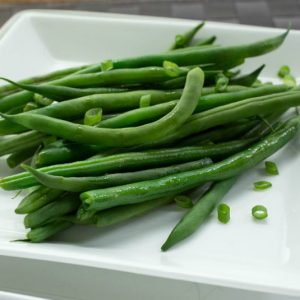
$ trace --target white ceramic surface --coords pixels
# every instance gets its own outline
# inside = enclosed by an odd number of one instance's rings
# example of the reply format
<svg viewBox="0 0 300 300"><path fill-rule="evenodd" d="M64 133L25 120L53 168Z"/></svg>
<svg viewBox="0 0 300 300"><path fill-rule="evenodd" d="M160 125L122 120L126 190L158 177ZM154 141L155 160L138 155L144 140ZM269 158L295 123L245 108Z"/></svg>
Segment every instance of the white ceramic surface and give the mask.
<svg viewBox="0 0 300 300"><path fill-rule="evenodd" d="M11 199L14 193L0 191L0 255L13 256L82 265L195 282L293 295L300 295L300 246L298 230L300 226L300 212L298 179L300 135L288 146L273 157L280 169L280 176L270 178L263 175L261 165L241 177L236 185L224 200L232 207L232 218L230 223L225 226L218 223L215 218L211 218L197 233L186 242L166 253L160 253L160 246L182 213L175 209L164 209L127 224L105 230L78 227L67 231L54 241L41 244L12 243L10 241L24 237L22 217L13 214L19 198ZM163 51L167 48L175 34L193 26L195 21L147 17L87 13L28 11L13 18L0 32L0 65L1 75L16 79L57 69L107 59ZM291 66L294 74L299 80L300 70L297 62L300 45L300 32L291 32L283 46L275 52L262 57L248 60L244 70L249 72L263 63L268 64L262 75L267 80L276 78L276 72L281 65L286 64ZM207 22L206 26L199 35L206 36L216 34L221 44L234 44L253 41L278 34L283 30ZM266 222L254 222L251 217L251 207L259 203L268 206L270 217ZM273 189L260 193L252 191L252 182L264 178L273 182ZM2 160L0 171L1 177L10 173Z"/></svg>

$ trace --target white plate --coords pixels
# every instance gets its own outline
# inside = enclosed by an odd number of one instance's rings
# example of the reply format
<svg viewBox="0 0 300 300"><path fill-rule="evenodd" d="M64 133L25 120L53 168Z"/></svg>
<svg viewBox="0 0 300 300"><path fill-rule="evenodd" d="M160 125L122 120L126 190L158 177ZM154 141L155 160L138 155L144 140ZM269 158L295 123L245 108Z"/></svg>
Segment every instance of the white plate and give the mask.
<svg viewBox="0 0 300 300"><path fill-rule="evenodd" d="M272 158L279 164L280 176L268 178L273 184L273 189L260 193L251 191L253 182L264 178L260 166L242 176L225 200L232 207L232 219L228 225L220 225L214 217L198 231L192 238L166 253L160 253L160 247L182 212L170 209L165 209L129 223L105 230L78 227L70 230L59 236L55 241L39 244L13 243L9 241L24 237L22 218L13 212L19 200L10 198L15 194L1 191L0 198L0 255L14 256L75 264L203 283L293 295L300 295L300 244L298 230L300 226L300 211L298 177L300 162L299 148L300 138L298 137L287 147ZM169 46L175 34L195 25L194 21L160 18L93 13L79 13L52 11L27 11L16 16L0 31L0 65L1 75L16 79L36 74L48 72L60 68L112 58L163 51ZM300 33L293 31L289 35L284 45L278 50L265 56L248 60L244 70L252 70L264 63L268 63L263 75L265 79L275 79L278 68L284 64L290 65L296 78L300 78L300 69L297 63L300 45ZM221 44L235 44L253 41L280 34L283 30L208 22L200 34L204 36L216 34ZM270 217L266 222L254 222L251 217L251 207L259 203L265 204L268 208ZM6 175L10 172L2 161L1 166L1 176Z"/></svg>

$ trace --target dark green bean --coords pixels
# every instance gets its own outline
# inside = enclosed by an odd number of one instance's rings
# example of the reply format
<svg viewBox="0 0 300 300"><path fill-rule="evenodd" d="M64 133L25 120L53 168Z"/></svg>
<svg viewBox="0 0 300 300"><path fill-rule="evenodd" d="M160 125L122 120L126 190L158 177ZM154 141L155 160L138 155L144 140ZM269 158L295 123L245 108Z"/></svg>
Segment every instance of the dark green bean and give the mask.
<svg viewBox="0 0 300 300"><path fill-rule="evenodd" d="M56 234L67 229L73 225L71 222L67 221L63 221L57 220L40 227L35 228L30 230L27 234L27 239L31 242L35 243L43 241Z"/></svg>
<svg viewBox="0 0 300 300"><path fill-rule="evenodd" d="M249 87L253 85L256 81L262 70L263 70L265 66L264 64L252 72L248 74L241 76L237 78L234 78L230 80L230 84L240 85L245 86L249 86Z"/></svg>
<svg viewBox="0 0 300 300"><path fill-rule="evenodd" d="M242 172L256 165L260 162L274 153L282 147L295 136L298 130L300 122L300 117L295 117L290 120L279 130L263 139L263 140L247 149L213 165L198 170L186 172L168 176L162 178L103 189L94 190L82 193L80 197L83 203L83 206L87 212L94 212L116 206L137 203L163 197L178 194L186 191L197 186L201 183L225 179L238 175Z"/></svg>
<svg viewBox="0 0 300 300"><path fill-rule="evenodd" d="M79 198L77 194L62 194L60 198L55 201L50 203L27 215L24 219L24 224L26 228L36 228L54 220L54 219L67 214L73 212L78 208L80 203Z"/></svg>
<svg viewBox="0 0 300 300"><path fill-rule="evenodd" d="M199 134L185 139L179 142L179 146L192 146L199 145L206 141L210 141L214 143L226 142L233 139L237 139L243 134L247 132L260 122L256 120L252 120L244 123L231 124L231 126L221 127L214 128L205 132ZM251 137L258 137L255 135L251 135Z"/></svg>
<svg viewBox="0 0 300 300"><path fill-rule="evenodd" d="M218 202L224 197L234 184L238 177L234 177L219 182L213 185L210 191L207 192L204 196L200 198L197 202L183 217L177 224L168 237L166 241L161 248L162 251L166 251L175 245L193 234L204 222L209 216L214 209Z"/></svg>
<svg viewBox="0 0 300 300"><path fill-rule="evenodd" d="M201 69L196 68L188 72L186 84L181 97L179 101L176 105L173 110L157 121L134 128L111 129L107 128L97 128L84 125L80 125L65 121L36 114L4 115L10 121L15 122L25 127L32 129L37 129L42 132L49 133L63 138L69 140L81 143L107 146L112 147L121 147L141 144L147 141L152 141L165 136L169 133L176 131L192 114L197 105L198 101L200 97L204 79L204 75Z"/></svg>
<svg viewBox="0 0 300 300"><path fill-rule="evenodd" d="M152 201L148 201L132 205L128 205L120 207L116 207L105 211L100 212L93 217L93 222L99 227L105 227L115 225L133 218L141 216L147 213L166 205L173 201L173 197L167 197L160 199L156 199Z"/></svg>
<svg viewBox="0 0 300 300"><path fill-rule="evenodd" d="M33 156L37 148L38 147L29 147L31 148L26 148L19 151L13 153L9 155L9 156L6 160L7 163L10 168L14 168L18 166L20 164L27 160Z"/></svg>
<svg viewBox="0 0 300 300"><path fill-rule="evenodd" d="M200 159L206 157L216 158L235 153L242 150L254 141L254 139L250 139L246 140L240 140L219 144L194 147L184 147L154 150L139 152L134 152L124 153L87 160L64 164L45 167L38 170L55 175L59 175L68 177L73 176L80 176L101 175L110 172L125 170L125 171L138 170L149 167L158 167L187 162ZM35 185L38 183L31 174L27 172L24 172L19 174L13 175L0 179L0 185L3 189L10 190L20 189L30 187Z"/></svg>
<svg viewBox="0 0 300 300"><path fill-rule="evenodd" d="M13 136L3 137L0 141L0 156L7 154L13 153L14 152L18 152L24 149L26 149L30 147L36 147L40 144L41 144L43 139L45 138L45 134L40 133L33 131L26 133L28 132L19 135Z"/></svg>
<svg viewBox="0 0 300 300"><path fill-rule="evenodd" d="M205 158L200 160L177 165L174 165L166 167L150 169L132 172L109 174L93 177L67 177L51 175L27 166L23 166L25 170L29 171L36 179L40 184L56 189L73 192L80 192L93 189L121 185L129 183L158 178L173 174L192 170L199 169L212 163L211 159Z"/></svg>
<svg viewBox="0 0 300 300"><path fill-rule="evenodd" d="M170 47L170 50L187 47L190 44L194 37L197 33L204 25L205 23L204 22L197 24L195 27L182 34L180 34L176 35L174 44Z"/></svg>
<svg viewBox="0 0 300 300"><path fill-rule="evenodd" d="M44 186L41 186L36 189L24 197L22 201L19 204L15 211L18 214L25 214L32 213L57 199L63 192L60 190L54 190Z"/></svg>
<svg viewBox="0 0 300 300"><path fill-rule="evenodd" d="M201 39L196 42L195 46L201 47L202 46L212 45L215 41L216 40L216 36L209 36L211 37Z"/></svg>

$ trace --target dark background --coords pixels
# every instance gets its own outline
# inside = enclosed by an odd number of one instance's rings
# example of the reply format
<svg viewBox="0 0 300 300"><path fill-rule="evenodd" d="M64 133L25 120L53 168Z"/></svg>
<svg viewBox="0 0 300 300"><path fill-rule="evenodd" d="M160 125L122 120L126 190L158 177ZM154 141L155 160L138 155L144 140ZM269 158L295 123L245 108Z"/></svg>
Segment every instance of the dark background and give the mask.
<svg viewBox="0 0 300 300"><path fill-rule="evenodd" d="M239 23L257 25L275 27L282 27L286 28L291 21L293 29L300 29L300 0L187 0L160 0L93 0L44 0L40 1L36 0L0 0L0 26L12 15L17 12L26 9L56 9L79 10L133 14L171 17L204 20L210 20L235 23Z"/></svg>

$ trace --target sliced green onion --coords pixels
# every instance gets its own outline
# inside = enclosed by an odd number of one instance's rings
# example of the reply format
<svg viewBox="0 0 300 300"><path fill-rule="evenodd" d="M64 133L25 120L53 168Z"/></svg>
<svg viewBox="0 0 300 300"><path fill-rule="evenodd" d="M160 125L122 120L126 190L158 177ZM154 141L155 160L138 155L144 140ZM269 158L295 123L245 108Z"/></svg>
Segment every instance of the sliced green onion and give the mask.
<svg viewBox="0 0 300 300"><path fill-rule="evenodd" d="M102 108L93 108L87 111L86 112L84 118L84 125L93 126L101 122L102 118Z"/></svg>
<svg viewBox="0 0 300 300"><path fill-rule="evenodd" d="M259 182L255 182L254 185L255 190L264 190L272 187L272 183L271 183L267 181L257 181Z"/></svg>
<svg viewBox="0 0 300 300"><path fill-rule="evenodd" d="M180 73L181 73L179 68L177 64L169 61L164 61L163 64L163 68L164 68L166 73L171 77L176 77L180 75Z"/></svg>
<svg viewBox="0 0 300 300"><path fill-rule="evenodd" d="M284 76L283 80L284 84L288 86L289 87L296 87L297 84L295 79L292 75L288 74L289 75Z"/></svg>
<svg viewBox="0 0 300 300"><path fill-rule="evenodd" d="M23 112L27 112L33 110L34 110L40 107L39 105L33 102L29 102L24 106L23 111Z"/></svg>
<svg viewBox="0 0 300 300"><path fill-rule="evenodd" d="M285 65L281 67L278 72L278 75L280 78L284 78L285 76L290 74L290 70L289 66Z"/></svg>
<svg viewBox="0 0 300 300"><path fill-rule="evenodd" d="M215 88L216 92L222 92L226 91L229 81L229 79L223 74L221 74L217 76L216 80L216 84Z"/></svg>
<svg viewBox="0 0 300 300"><path fill-rule="evenodd" d="M108 71L112 69L113 69L113 61L111 60L107 60L101 63L101 70L104 71Z"/></svg>
<svg viewBox="0 0 300 300"><path fill-rule="evenodd" d="M39 94L34 94L34 101L38 104L42 106L47 106L51 104L52 104L53 100L50 99Z"/></svg>
<svg viewBox="0 0 300 300"><path fill-rule="evenodd" d="M174 200L178 207L183 208L189 208L193 207L193 203L190 197L182 195L179 195L175 197Z"/></svg>
<svg viewBox="0 0 300 300"><path fill-rule="evenodd" d="M268 217L268 215L267 208L265 206L261 205L257 205L252 208L252 215L255 219L262 220Z"/></svg>
<svg viewBox="0 0 300 300"><path fill-rule="evenodd" d="M265 167L266 173L268 173L270 175L278 175L279 173L278 168L276 164L277 163L275 163L271 161L266 161L265 163Z"/></svg>
<svg viewBox="0 0 300 300"><path fill-rule="evenodd" d="M151 100L151 95L149 94L145 95L143 95L140 99L139 105L141 109L142 108L150 106Z"/></svg>
<svg viewBox="0 0 300 300"><path fill-rule="evenodd" d="M222 203L218 205L218 210L217 208L218 214L218 219L220 222L225 224L229 222L230 218L230 208L227 204L223 203Z"/></svg>

